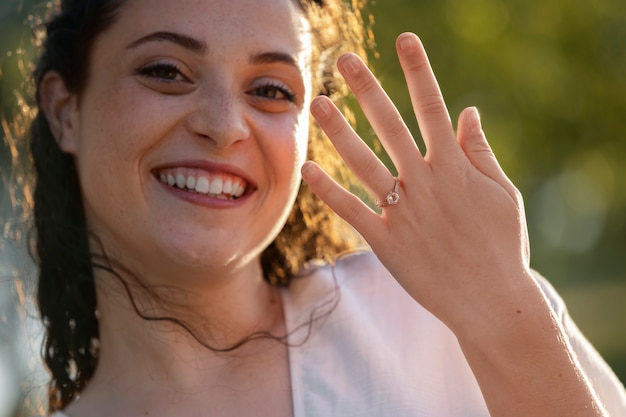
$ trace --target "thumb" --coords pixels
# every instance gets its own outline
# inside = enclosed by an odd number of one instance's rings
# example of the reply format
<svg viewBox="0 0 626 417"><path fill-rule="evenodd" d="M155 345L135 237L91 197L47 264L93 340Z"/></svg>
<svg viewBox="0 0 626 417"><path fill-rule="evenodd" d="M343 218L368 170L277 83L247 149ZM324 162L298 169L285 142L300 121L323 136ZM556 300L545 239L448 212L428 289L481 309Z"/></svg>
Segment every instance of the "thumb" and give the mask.
<svg viewBox="0 0 626 417"><path fill-rule="evenodd" d="M463 110L459 118L457 136L457 140L472 165L483 174L502 185L509 185L510 181L500 166L486 138L482 129L479 113L476 107L470 107Z"/></svg>

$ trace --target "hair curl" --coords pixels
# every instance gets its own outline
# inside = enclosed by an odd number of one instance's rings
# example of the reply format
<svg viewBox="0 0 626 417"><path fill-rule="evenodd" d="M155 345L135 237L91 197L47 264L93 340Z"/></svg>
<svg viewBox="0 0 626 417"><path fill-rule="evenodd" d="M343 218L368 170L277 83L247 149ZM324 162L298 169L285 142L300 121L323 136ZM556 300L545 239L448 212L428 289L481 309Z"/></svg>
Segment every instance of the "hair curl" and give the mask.
<svg viewBox="0 0 626 417"><path fill-rule="evenodd" d="M49 390L49 412L62 409L83 390L91 378L97 365L98 323L96 312L96 294L93 274L94 268L114 269L112 264L95 259L90 247L90 235L86 225L77 171L73 158L58 147L43 112L38 111L31 125L30 153L35 170L33 199L34 231L32 238L33 256L39 267L37 302L46 331L42 355L51 375ZM80 94L86 85L89 68L89 56L95 40L113 23L123 0L62 0L55 5L52 17L45 26L45 36L33 76L39 109L39 90L43 77L50 71L58 72L72 93ZM352 248L355 242L349 229L305 186L301 186L295 205L282 231L262 254L261 261L265 277L272 285L287 286L291 279L306 262L316 259L331 261L340 253ZM310 22L314 41L313 49L314 91L329 96L349 114L345 100L349 91L334 66L339 55L351 50L366 59L368 47L372 45L371 34L362 16L365 0L298 0ZM309 156L346 185L350 178L340 159L317 125L311 123Z"/></svg>

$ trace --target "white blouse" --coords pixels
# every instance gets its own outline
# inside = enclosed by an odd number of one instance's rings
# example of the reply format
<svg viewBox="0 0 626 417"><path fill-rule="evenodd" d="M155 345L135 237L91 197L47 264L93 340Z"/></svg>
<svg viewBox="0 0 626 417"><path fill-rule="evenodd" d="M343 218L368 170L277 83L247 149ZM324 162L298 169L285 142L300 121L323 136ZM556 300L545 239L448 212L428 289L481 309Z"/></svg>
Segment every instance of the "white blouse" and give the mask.
<svg viewBox="0 0 626 417"><path fill-rule="evenodd" d="M308 328L300 328L289 338L292 344L304 343L299 347L290 347L290 363L295 417L357 416L362 417L419 417L423 416L452 417L476 417L489 415L478 385L453 333L442 323L413 300L386 270L372 252L346 257L333 268L326 266L317 268L308 276L296 279L284 294L284 305L288 329L294 329L308 321L313 309L320 306L320 300L332 300L338 290L339 301L336 306L326 305L317 314L329 313L315 322L306 341ZM547 282L537 274L537 279L566 330L580 363L611 416L626 416L626 394L623 386L612 371L572 322L561 299Z"/></svg>
<svg viewBox="0 0 626 417"><path fill-rule="evenodd" d="M282 290L286 324L289 333L289 358L295 417L480 417L489 415L478 385L453 333L405 292L371 252L346 256L334 265L314 265L305 273L293 280L289 288ZM626 416L626 393L623 386L608 366L572 322L561 299L545 280L537 274L537 279L565 328L582 367L611 416ZM53 417L69 417L58 411Z"/></svg>

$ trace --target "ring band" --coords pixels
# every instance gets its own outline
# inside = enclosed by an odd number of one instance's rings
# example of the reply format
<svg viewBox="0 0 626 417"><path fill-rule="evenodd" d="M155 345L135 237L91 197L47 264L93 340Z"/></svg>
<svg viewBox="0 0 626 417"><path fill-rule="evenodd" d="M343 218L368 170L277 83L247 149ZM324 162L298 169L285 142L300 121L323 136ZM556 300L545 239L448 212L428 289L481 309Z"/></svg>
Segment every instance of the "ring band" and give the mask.
<svg viewBox="0 0 626 417"><path fill-rule="evenodd" d="M377 208L382 208L389 205L395 205L399 202L400 198L399 192L400 182L398 178L394 176L394 181L395 181L393 190L387 194L386 199L382 202L377 199L375 200L375 204Z"/></svg>

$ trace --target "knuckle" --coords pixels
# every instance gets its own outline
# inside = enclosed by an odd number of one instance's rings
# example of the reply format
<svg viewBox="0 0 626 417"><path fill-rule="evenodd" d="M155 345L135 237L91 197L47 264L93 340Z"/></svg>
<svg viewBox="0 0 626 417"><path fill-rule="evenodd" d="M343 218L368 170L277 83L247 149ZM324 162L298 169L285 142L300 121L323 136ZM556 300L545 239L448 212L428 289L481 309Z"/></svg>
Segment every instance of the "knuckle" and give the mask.
<svg viewBox="0 0 626 417"><path fill-rule="evenodd" d="M361 207L355 200L351 199L346 201L343 208L342 212L345 219L350 219L351 222L357 222L361 214Z"/></svg>
<svg viewBox="0 0 626 417"><path fill-rule="evenodd" d="M410 55L403 63L404 71L408 74L417 74L422 73L425 71L430 71L430 65L426 57L423 53L415 53L414 55Z"/></svg>
<svg viewBox="0 0 626 417"><path fill-rule="evenodd" d="M488 144L479 137L476 137L468 146L468 150L475 154L480 154L485 155L489 157L495 157L492 150Z"/></svg>
<svg viewBox="0 0 626 417"><path fill-rule="evenodd" d="M323 128L327 135L331 137L335 137L340 135L344 133L348 127L345 121L339 118L334 118L328 122Z"/></svg>
<svg viewBox="0 0 626 417"><path fill-rule="evenodd" d="M378 82L372 77L362 76L357 80L354 84L353 90L355 94L360 95L365 95L370 93L376 90L379 86Z"/></svg>
<svg viewBox="0 0 626 417"><path fill-rule="evenodd" d="M362 161L359 167L359 173L362 178L366 181L373 178L376 178L376 174L378 166L375 160L370 159L366 159Z"/></svg>
<svg viewBox="0 0 626 417"><path fill-rule="evenodd" d="M333 193L334 188L334 184L330 181L325 181L319 186L319 190L317 191L320 196L321 197L326 198Z"/></svg>
<svg viewBox="0 0 626 417"><path fill-rule="evenodd" d="M401 116L397 114L393 114L385 118L385 124L384 129L385 133L393 137L398 136L406 132L407 128L405 123Z"/></svg>
<svg viewBox="0 0 626 417"><path fill-rule="evenodd" d="M447 114L447 110L445 105L442 99L440 94L434 93L422 96L420 100L418 101L419 105L419 112L426 116L440 116L443 114Z"/></svg>

